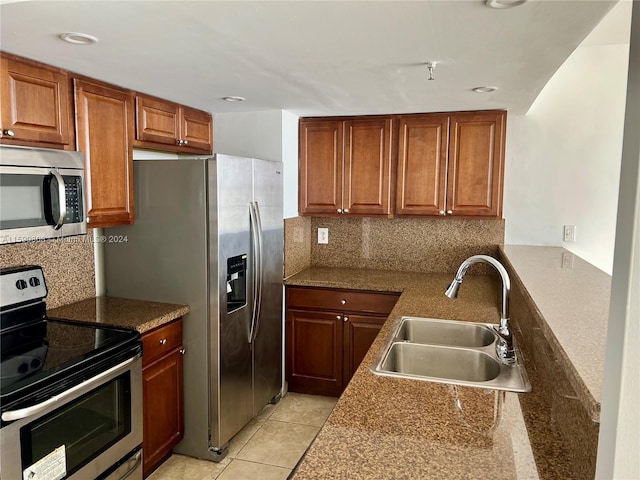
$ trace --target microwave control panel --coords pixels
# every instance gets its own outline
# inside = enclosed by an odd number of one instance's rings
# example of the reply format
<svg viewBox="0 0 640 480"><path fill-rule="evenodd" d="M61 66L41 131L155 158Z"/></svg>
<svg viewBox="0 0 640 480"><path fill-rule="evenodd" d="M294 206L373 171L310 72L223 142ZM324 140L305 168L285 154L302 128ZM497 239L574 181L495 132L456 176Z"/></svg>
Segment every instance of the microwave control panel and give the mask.
<svg viewBox="0 0 640 480"><path fill-rule="evenodd" d="M66 200L66 209L67 211L65 219L65 223L75 223L82 222L84 219L82 195L82 182L81 177L75 176L64 176Z"/></svg>

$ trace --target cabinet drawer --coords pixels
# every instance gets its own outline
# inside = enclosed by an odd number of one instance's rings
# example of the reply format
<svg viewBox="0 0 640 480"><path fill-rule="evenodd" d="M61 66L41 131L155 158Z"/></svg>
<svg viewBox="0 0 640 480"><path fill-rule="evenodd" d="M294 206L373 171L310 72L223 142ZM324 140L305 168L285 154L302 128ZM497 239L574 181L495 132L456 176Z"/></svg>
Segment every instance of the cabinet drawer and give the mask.
<svg viewBox="0 0 640 480"><path fill-rule="evenodd" d="M180 347L182 343L182 318L177 320L146 333L142 336L143 348L143 366L150 364L151 362L176 348Z"/></svg>
<svg viewBox="0 0 640 480"><path fill-rule="evenodd" d="M339 290L295 287L287 287L287 307L329 310L344 312L351 311L384 315L388 315L393 308L399 296L397 293L379 293L345 290Z"/></svg>

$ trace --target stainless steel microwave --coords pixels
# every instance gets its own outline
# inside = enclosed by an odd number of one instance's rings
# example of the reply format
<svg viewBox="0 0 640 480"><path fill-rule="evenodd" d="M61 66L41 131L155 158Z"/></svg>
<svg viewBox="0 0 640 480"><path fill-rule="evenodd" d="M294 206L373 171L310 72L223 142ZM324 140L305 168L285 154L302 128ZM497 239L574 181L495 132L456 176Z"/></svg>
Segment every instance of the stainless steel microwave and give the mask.
<svg viewBox="0 0 640 480"><path fill-rule="evenodd" d="M83 234L87 232L84 195L84 155L80 152L36 148L0 145L0 244L48 239Z"/></svg>

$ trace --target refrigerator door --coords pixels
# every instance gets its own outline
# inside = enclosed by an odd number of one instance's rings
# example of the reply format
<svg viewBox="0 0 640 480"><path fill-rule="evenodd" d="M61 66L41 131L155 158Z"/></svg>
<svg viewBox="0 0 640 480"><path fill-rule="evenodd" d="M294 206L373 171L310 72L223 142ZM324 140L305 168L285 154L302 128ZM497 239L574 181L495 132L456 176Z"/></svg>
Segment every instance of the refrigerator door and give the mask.
<svg viewBox="0 0 640 480"><path fill-rule="evenodd" d="M134 162L136 222L132 225L105 229L108 235L126 238L125 242L105 244L105 276L108 295L120 297L190 305L190 313L183 318L183 345L187 351L184 357L184 411L185 435L183 440L176 448L177 452L204 458L208 456L209 434L208 423L209 413L208 376L206 366L209 355L207 336L208 319L210 314L217 318L217 296L209 299L208 267L217 270L217 255L207 260L208 243L218 241L215 224L207 225L207 159L182 159L178 160L147 160Z"/></svg>
<svg viewBox="0 0 640 480"><path fill-rule="evenodd" d="M250 209L252 201L252 159L216 155L217 189L218 260L211 263L211 275L217 275L218 292L211 292L219 300L219 316L210 320L211 345L219 345L219 355L212 354L210 360L210 382L212 409L210 418L211 446L220 450L253 416L252 360L250 336L254 295L255 257L253 252L254 244L250 227ZM210 259L216 255L211 251ZM212 214L216 210L209 208Z"/></svg>
<svg viewBox="0 0 640 480"><path fill-rule="evenodd" d="M253 198L258 210L262 229L261 236L261 255L262 277L260 310L255 328L253 345L254 377L254 414L258 413L262 408L281 392L282 382L282 290L283 268L283 196L282 163L254 159L253 167L254 187Z"/></svg>

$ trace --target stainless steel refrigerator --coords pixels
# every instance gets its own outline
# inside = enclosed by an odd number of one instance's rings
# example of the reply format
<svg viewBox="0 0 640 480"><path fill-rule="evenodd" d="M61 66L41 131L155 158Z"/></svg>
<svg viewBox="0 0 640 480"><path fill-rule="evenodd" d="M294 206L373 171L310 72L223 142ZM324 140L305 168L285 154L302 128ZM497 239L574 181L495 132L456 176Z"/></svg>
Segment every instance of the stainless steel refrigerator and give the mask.
<svg viewBox="0 0 640 480"><path fill-rule="evenodd" d="M105 243L105 275L107 295L190 305L191 311L184 319L183 329L184 361L184 403L185 425L184 440L174 449L179 453L218 461L224 457L229 440L268 403L279 400L282 387L282 297L283 255L282 163L221 155L206 159L142 160L134 162L135 188L135 225L107 229L107 237L126 241Z"/></svg>

